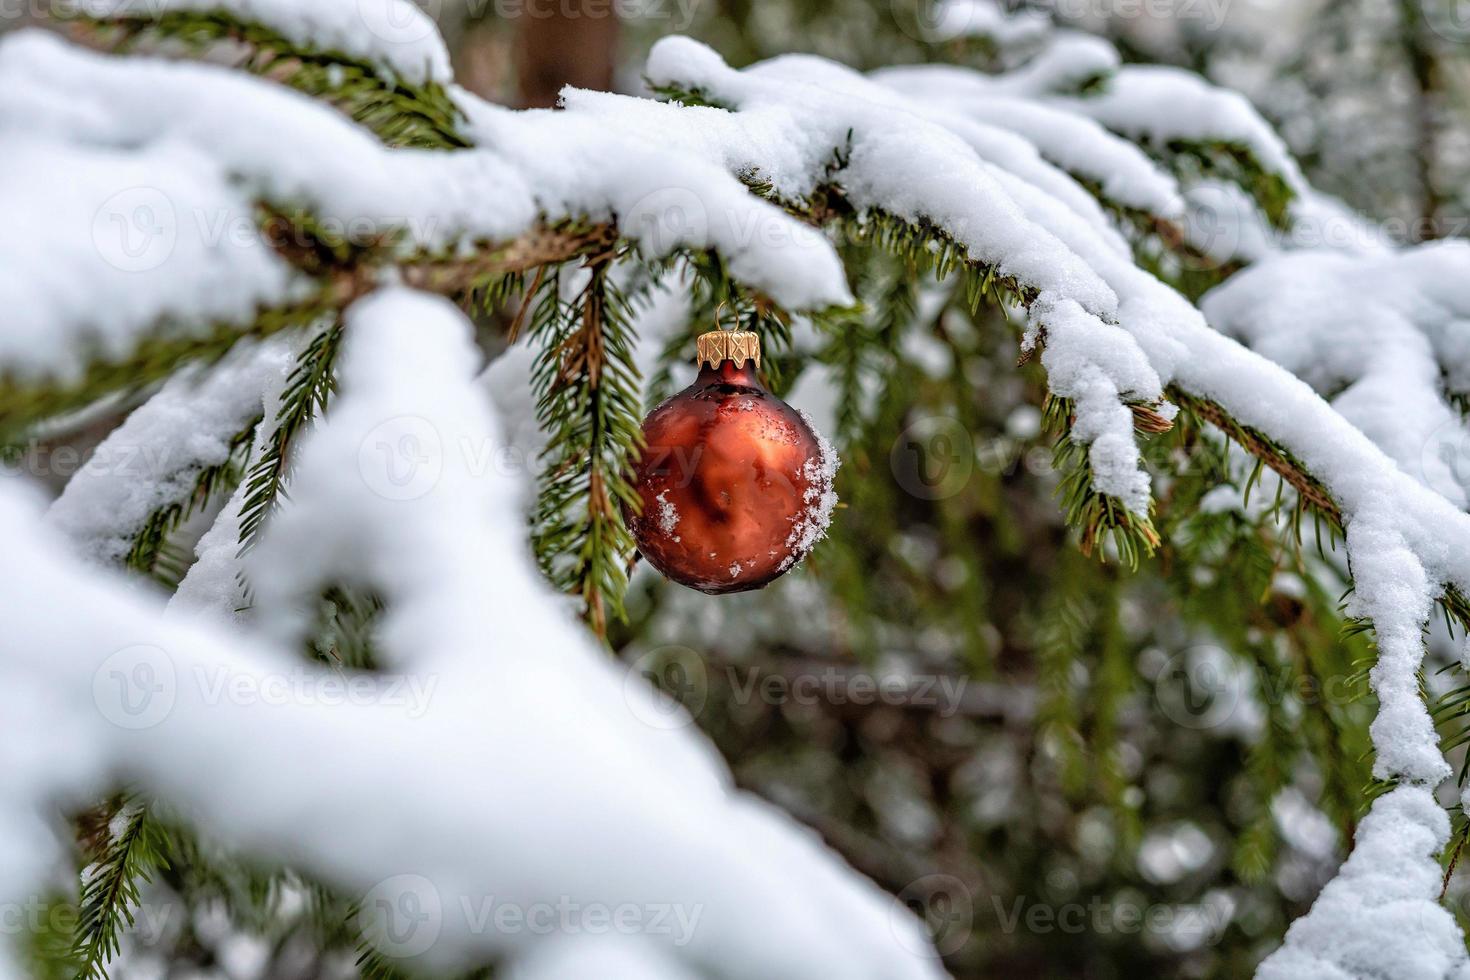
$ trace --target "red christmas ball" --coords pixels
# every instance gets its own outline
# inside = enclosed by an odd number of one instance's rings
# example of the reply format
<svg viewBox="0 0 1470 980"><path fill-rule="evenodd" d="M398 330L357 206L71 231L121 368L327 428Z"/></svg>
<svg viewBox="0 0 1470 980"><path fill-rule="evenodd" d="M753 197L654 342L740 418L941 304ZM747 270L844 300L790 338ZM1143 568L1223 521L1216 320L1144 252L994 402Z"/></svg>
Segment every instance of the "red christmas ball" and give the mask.
<svg viewBox="0 0 1470 980"><path fill-rule="evenodd" d="M646 446L636 464L634 485L643 505L640 514L626 516L641 555L653 566L676 582L712 595L760 589L801 561L825 533L836 498L832 483L839 462L830 445L813 430L804 415L767 391L758 380L759 344L754 333L716 331L699 337L700 372L693 384L656 407L643 422Z"/></svg>

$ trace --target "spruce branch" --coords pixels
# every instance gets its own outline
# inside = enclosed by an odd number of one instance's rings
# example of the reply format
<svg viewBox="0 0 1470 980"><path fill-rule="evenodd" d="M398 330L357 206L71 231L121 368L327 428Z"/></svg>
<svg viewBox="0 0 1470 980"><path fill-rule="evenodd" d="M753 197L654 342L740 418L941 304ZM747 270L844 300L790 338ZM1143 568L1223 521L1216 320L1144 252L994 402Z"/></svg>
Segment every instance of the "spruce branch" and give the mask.
<svg viewBox="0 0 1470 980"><path fill-rule="evenodd" d="M1152 556L1159 547L1161 539L1154 525L1152 500L1147 514L1136 514L1116 498L1102 494L1095 487L1087 448L1071 438L1070 432L1076 413L1070 399L1048 395L1043 407L1044 426L1057 436L1053 454L1053 466L1062 477L1056 492L1061 499L1068 524L1081 530L1080 549L1088 556L1110 539L1120 561L1128 567L1136 569L1141 558ZM1147 405L1135 410L1135 427L1145 431L1157 427L1154 418L1162 418ZM1146 420L1142 427L1137 421L1140 417Z"/></svg>
<svg viewBox="0 0 1470 980"><path fill-rule="evenodd" d="M285 306L260 308L252 322L240 325L217 324L205 331L166 320L156 325L122 358L104 354L100 348L84 352L78 377L64 381L0 371L0 446L16 443L37 422L96 403L105 397L145 390L162 382L187 363L215 363L243 337L263 338L288 330L303 329L336 319L347 306L375 289L381 268L397 265L406 286L447 296L469 306L484 301L485 290L526 271L604 250L619 239L608 224L569 222L539 225L507 242L485 243L462 254L419 253L405 257L397 254L398 240L390 234L365 242L344 243L314 232L309 214L261 208L262 231L279 254L318 284L309 297Z"/></svg>
<svg viewBox="0 0 1470 980"><path fill-rule="evenodd" d="M123 564L129 569L154 578L167 587L174 588L187 569L188 555L176 555L168 539L182 523L211 501L228 492L239 483L253 443L253 436L262 418L258 416L231 438L228 457L218 464L202 467L195 475L185 497L169 501L152 512L134 538Z"/></svg>
<svg viewBox="0 0 1470 980"><path fill-rule="evenodd" d="M539 346L531 375L538 419L549 438L541 456L545 469L535 515L533 542L544 571L555 585L580 597L585 617L598 636L605 637L610 615L622 619L628 565L635 548L620 511L641 506L630 479L634 455L641 446L640 376L631 356L634 335L630 302L610 273L619 253L611 248L588 258L578 270L586 279L570 300L562 299L563 270L548 274L531 314L530 339Z"/></svg>
<svg viewBox="0 0 1470 980"><path fill-rule="evenodd" d="M1284 449L1259 431L1239 423L1219 404L1208 399L1189 394L1176 385L1169 388L1168 396L1179 407L1212 424L1234 442L1282 477L1330 526L1336 533L1342 534L1344 526L1341 511L1325 487Z"/></svg>
<svg viewBox="0 0 1470 980"><path fill-rule="evenodd" d="M319 332L301 353L288 378L274 422L259 457L246 476L246 494L241 510L240 533L241 554L248 552L257 541L262 527L279 502L289 473L291 447L296 436L324 411L334 387L333 365L341 344L343 328L339 320Z"/></svg>
<svg viewBox="0 0 1470 980"><path fill-rule="evenodd" d="M64 2L52 13L61 20L73 22L102 47L122 54L166 42L196 57L214 56L225 45L242 48L234 67L269 78L330 103L377 134L386 145L438 149L456 149L472 145L460 130L464 116L443 86L433 81L413 85L385 68L344 52L296 43L264 24L243 20L222 10L165 10L154 14L138 13L132 4L123 15L110 18L81 18L68 13Z"/></svg>
<svg viewBox="0 0 1470 980"><path fill-rule="evenodd" d="M320 294L286 307L261 309L252 323L241 326L217 324L204 331L179 329L178 324L164 323L142 339L124 358L112 358L95 349L82 357L83 366L76 376L64 380L0 372L0 446L21 440L26 430L37 422L94 404L105 398L150 389L173 375L179 368L188 363L210 364L218 361L244 337L265 338L287 330L304 328L320 321L332 308L331 300Z"/></svg>
<svg viewBox="0 0 1470 980"><path fill-rule="evenodd" d="M159 869L167 867L164 842L151 821L144 803L124 796L115 806L101 811L86 843L90 860L82 873L77 925L72 953L78 963L78 980L106 980L108 964L119 951L122 931L132 926L140 899L140 882L148 882Z"/></svg>

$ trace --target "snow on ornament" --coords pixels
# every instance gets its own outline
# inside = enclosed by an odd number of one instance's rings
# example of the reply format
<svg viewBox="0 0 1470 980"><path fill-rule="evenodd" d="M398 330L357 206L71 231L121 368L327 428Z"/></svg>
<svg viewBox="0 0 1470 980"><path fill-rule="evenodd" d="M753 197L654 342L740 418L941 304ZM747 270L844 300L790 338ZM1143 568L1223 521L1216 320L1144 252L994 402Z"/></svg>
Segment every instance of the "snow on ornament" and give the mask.
<svg viewBox="0 0 1470 980"><path fill-rule="evenodd" d="M805 415L768 392L757 378L761 350L756 333L718 330L701 335L696 343L700 371L693 384L656 407L642 423L646 445L635 467L634 484L642 505L639 515L625 514L641 555L655 568L678 583L711 595L759 589L799 563L825 534L837 498L832 484L839 464L831 445L813 429Z"/></svg>

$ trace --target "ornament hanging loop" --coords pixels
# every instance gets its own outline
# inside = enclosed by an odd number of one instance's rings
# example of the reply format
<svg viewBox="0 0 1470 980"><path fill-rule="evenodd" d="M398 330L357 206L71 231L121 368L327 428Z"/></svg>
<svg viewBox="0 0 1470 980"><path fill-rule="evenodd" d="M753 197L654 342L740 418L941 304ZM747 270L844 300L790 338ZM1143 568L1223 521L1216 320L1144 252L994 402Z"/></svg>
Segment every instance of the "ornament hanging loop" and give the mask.
<svg viewBox="0 0 1470 980"><path fill-rule="evenodd" d="M725 327L722 322L722 312L728 301L722 299L717 306L714 315L714 330L727 330L731 331L738 330L739 326L739 313L737 309L735 312L735 323L730 327Z"/></svg>

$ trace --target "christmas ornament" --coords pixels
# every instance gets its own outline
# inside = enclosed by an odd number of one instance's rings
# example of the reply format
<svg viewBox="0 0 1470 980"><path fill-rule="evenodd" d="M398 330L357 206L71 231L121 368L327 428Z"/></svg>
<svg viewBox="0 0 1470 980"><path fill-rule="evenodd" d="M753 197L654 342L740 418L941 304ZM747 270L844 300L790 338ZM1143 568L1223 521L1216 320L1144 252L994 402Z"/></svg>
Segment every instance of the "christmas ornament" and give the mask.
<svg viewBox="0 0 1470 980"><path fill-rule="evenodd" d="M758 380L760 341L755 333L717 330L701 335L696 343L700 371L695 382L654 409L642 424L646 445L635 468L634 484L642 502L641 514L626 516L641 555L663 574L681 584L713 595L759 589L800 562L824 535L836 500L832 482L839 462L829 443L815 432L804 415L767 391Z"/></svg>

